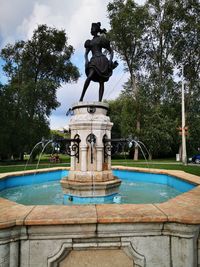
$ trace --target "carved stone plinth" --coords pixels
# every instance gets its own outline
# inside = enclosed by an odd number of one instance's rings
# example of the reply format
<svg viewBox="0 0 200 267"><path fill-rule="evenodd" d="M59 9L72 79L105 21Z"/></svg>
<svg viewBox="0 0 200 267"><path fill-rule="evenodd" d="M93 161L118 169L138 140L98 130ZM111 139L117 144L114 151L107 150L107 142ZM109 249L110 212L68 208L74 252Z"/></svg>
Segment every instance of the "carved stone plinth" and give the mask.
<svg viewBox="0 0 200 267"><path fill-rule="evenodd" d="M100 102L79 102L72 107L74 114L70 121L69 127L71 131L71 138L74 139L78 138L81 140L78 147L75 147L73 158L73 142L71 146L72 150L71 165L68 177L65 177L61 182L65 194L80 196L105 196L117 193L121 182L118 178L113 176L111 169L111 158L108 147L105 148L105 144L103 140L111 138L111 129L113 124L108 116L107 117L108 104Z"/></svg>
<svg viewBox="0 0 200 267"><path fill-rule="evenodd" d="M84 197L90 197L107 196L112 195L118 193L118 187L120 186L121 182L119 179L114 179L110 181L100 182L79 182L75 181L63 180L62 179L61 184L63 188L64 194L77 196Z"/></svg>

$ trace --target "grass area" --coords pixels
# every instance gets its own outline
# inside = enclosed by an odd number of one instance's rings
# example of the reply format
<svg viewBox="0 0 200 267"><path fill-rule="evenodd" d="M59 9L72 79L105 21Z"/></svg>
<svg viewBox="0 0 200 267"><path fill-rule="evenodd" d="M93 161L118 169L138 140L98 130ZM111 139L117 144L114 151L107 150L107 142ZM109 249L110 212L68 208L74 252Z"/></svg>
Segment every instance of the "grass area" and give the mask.
<svg viewBox="0 0 200 267"><path fill-rule="evenodd" d="M149 161L148 163L143 160L135 161L134 161L130 159L113 159L112 161L112 165L119 165L136 167L147 168L163 169L176 170L181 170L195 175L200 176L200 166L196 165L190 165L184 166L181 162L177 162L173 159L161 159ZM0 163L0 173L11 172L16 171L20 171L36 169L37 164L37 160L31 164L28 164L26 168L25 167L27 162L26 161L20 162L14 162ZM44 154L41 159L39 164L38 169L44 168L61 167L59 166L65 167L69 167L70 165L70 160L69 156L63 155L59 155L60 161L60 163L51 163L50 160L50 155Z"/></svg>
<svg viewBox="0 0 200 267"><path fill-rule="evenodd" d="M36 168L37 164L30 164L32 165L28 165L25 169L25 165L12 165L4 166L0 166L0 173L11 172L21 171L28 170L36 170ZM48 168L59 167L68 167L70 166L69 163L57 163L55 164L40 164L38 167L38 169Z"/></svg>
<svg viewBox="0 0 200 267"><path fill-rule="evenodd" d="M173 163L161 162L157 161L151 162L153 161L148 162L148 164L144 162L143 163L139 162L122 161L116 160L117 161L112 161L112 165L120 165L132 167L150 168L159 169L178 170L185 171L185 172L199 176L200 176L200 166L196 165L188 165L186 166L181 163L177 163L174 161Z"/></svg>
<svg viewBox="0 0 200 267"><path fill-rule="evenodd" d="M39 169L45 168L62 167L69 167L70 165L70 157L65 155L59 155L60 162L58 163L50 162L50 155L48 154L43 154L39 162L39 165L38 163L38 159L37 159L33 162L28 162L28 157L23 161L17 161L1 162L0 165L0 173L11 172L29 170L35 170L37 167L37 163L38 165L38 170Z"/></svg>

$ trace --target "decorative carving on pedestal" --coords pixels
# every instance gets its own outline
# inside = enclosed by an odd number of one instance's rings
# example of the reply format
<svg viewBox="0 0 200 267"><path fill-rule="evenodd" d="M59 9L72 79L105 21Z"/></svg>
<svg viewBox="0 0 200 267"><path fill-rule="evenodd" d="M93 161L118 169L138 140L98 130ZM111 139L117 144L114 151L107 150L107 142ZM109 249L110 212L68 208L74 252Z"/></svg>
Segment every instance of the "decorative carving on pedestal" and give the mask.
<svg viewBox="0 0 200 267"><path fill-rule="evenodd" d="M69 126L71 131L71 138L77 138L80 140L78 153L79 157L74 157L71 161L71 166L68 177L64 178L61 182L65 194L69 195L93 197L96 196L105 196L117 193L121 182L118 178L113 176L111 168L111 154L105 154L105 145L103 141L105 137L107 138L111 138L111 130L113 123L110 122L110 118L107 116L108 104L100 102L79 102L72 107L74 114L71 119ZM77 147L73 152L77 153ZM73 145L71 145L71 150L73 151Z"/></svg>
<svg viewBox="0 0 200 267"><path fill-rule="evenodd" d="M79 144L81 140L80 139L79 135L77 134L76 134L73 139L69 140L72 142L68 143L67 142L66 148L68 156L69 154L72 158L72 156L77 158L78 163L79 161ZM72 144L69 143L73 142L72 143Z"/></svg>

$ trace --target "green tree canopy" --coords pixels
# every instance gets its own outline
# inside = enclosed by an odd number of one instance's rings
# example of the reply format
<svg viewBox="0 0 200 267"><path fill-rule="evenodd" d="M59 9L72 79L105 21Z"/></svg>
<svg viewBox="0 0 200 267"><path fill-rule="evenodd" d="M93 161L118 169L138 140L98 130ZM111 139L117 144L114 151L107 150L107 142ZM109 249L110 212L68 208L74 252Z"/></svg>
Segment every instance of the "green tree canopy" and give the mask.
<svg viewBox="0 0 200 267"><path fill-rule="evenodd" d="M109 3L108 6L108 14L110 21L111 29L109 34L112 41L115 49L120 57L123 61L126 70L130 74L129 81L131 86L132 92L132 101L134 104L136 111L136 116L135 123L137 130L137 135L140 136L141 115L140 96L139 89L140 85L138 82L140 78L142 70L143 64L142 64L144 57L143 40L145 36L146 27L148 27L149 19L147 10L145 6L140 6L136 4L133 0L127 0L126 2L121 0L116 0ZM138 159L138 150L135 151L134 159ZM132 128L133 126L134 122L132 122Z"/></svg>
<svg viewBox="0 0 200 267"><path fill-rule="evenodd" d="M132 135L147 143L151 152L155 156L172 152L177 153L180 140L178 134L177 127L181 125L181 87L180 78L182 65L184 65L184 74L186 82L185 88L186 110L187 125L189 126L188 147L191 149L200 145L197 137L200 129L199 123L200 89L199 85L200 65L200 50L199 46L200 36L200 4L198 0L177 1L169 0L147 0L145 4L140 6L135 3L134 0L113 0L108 5L108 14L111 26L110 37L113 41L113 45L125 65L125 70L130 74L129 81L125 84L123 92L118 99L117 110L115 107L115 101L112 102L111 108L115 110L115 115L114 120L117 116L116 111L119 110L119 123L120 127L114 127L119 130L119 135ZM123 102L124 107L120 106Z"/></svg>
<svg viewBox="0 0 200 267"><path fill-rule="evenodd" d="M77 80L79 76L79 72L76 66L72 65L71 58L74 51L73 47L67 43L67 37L65 31L43 25L39 25L34 31L31 39L26 41L18 41L14 44L8 44L1 52L1 56L5 63L3 68L8 78L8 83L3 89L3 95L10 95L11 101L7 108L9 117L12 122L8 127L8 120L4 120L3 127L11 129L14 135L9 137L15 144L12 150L12 154L16 149L17 145L19 145L21 152L28 150L45 135L48 133L48 117L54 109L59 106L56 95L56 90L64 83L73 82ZM21 135L22 142L18 139Z"/></svg>

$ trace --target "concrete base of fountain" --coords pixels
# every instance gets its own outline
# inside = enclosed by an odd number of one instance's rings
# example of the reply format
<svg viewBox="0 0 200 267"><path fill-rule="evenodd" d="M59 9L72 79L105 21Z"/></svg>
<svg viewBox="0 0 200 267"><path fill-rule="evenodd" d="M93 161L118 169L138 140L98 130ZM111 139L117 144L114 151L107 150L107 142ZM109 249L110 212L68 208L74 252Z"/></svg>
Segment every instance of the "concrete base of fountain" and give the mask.
<svg viewBox="0 0 200 267"><path fill-rule="evenodd" d="M101 181L95 180L97 181L92 181L87 179L87 181L73 180L62 180L61 183L63 190L64 194L82 197L97 197L101 196L107 197L105 196L113 195L118 193L118 189L121 183L121 182L118 178L113 176L113 180Z"/></svg>
<svg viewBox="0 0 200 267"><path fill-rule="evenodd" d="M73 182L71 181L80 182L102 182L111 181L118 178L114 176L113 175L111 170L106 170L104 171L84 171L86 172L80 171L69 171L69 173L67 179L67 180Z"/></svg>
<svg viewBox="0 0 200 267"><path fill-rule="evenodd" d="M108 104L100 102L79 102L72 107L74 114L71 119L69 125L71 132L71 139L76 140L76 138L80 138L80 143L73 142L71 145L71 149L72 153L70 171L68 176L61 180L61 184L65 195L71 195L79 197L95 197L112 195L117 193L121 182L117 177L113 176L111 169L111 145L108 141L105 145L104 139L111 139L111 129L113 124L107 114L108 108Z"/></svg>

